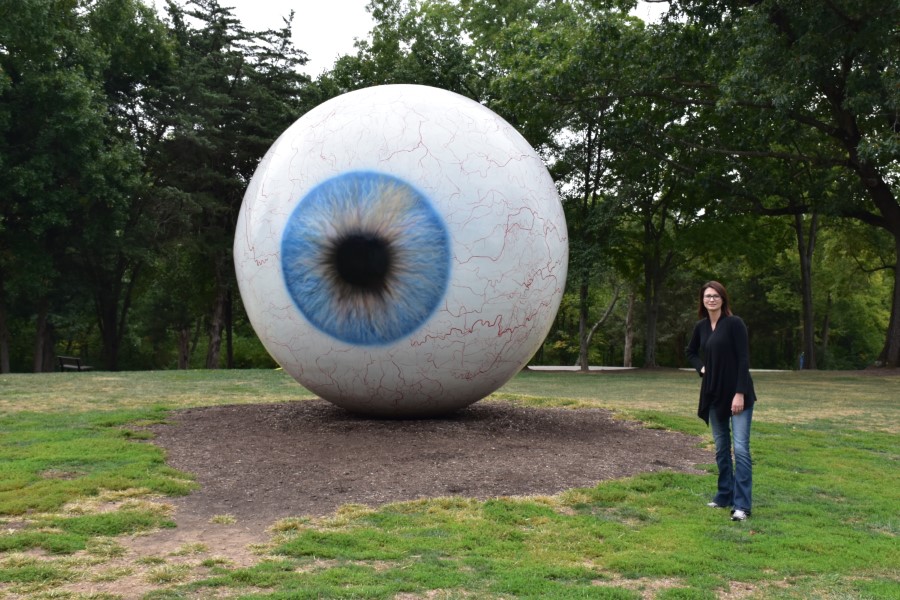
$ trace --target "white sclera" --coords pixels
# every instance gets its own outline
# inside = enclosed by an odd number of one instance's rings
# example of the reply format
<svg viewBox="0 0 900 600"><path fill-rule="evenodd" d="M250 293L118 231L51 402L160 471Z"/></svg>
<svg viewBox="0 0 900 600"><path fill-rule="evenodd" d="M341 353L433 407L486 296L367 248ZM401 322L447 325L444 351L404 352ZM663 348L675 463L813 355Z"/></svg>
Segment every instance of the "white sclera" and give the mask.
<svg viewBox="0 0 900 600"><path fill-rule="evenodd" d="M246 192L236 228L234 258L241 296L255 331L273 358L302 385L334 404L356 412L389 417L431 416L462 408L494 392L525 366L546 337L562 298L567 271L568 251L566 224L556 187L539 156L514 128L486 107L459 95L439 89L413 85L387 85L357 90L327 101L304 115L281 135L262 160ZM299 202L319 183L356 171L381 173L400 179L425 195L445 224L449 238L450 264L446 294L428 319L408 336L383 345L352 345L331 336L309 323L290 295L283 275L281 244L286 225Z"/></svg>

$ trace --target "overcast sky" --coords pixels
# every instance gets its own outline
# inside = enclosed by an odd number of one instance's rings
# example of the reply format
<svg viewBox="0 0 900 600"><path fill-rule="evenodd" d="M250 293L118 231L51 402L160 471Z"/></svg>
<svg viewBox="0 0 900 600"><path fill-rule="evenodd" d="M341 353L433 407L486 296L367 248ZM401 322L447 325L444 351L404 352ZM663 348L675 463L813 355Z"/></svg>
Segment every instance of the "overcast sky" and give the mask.
<svg viewBox="0 0 900 600"><path fill-rule="evenodd" d="M371 17L365 8L369 0L218 0L221 6L234 8L233 13L242 23L246 29L253 30L275 29L282 27L282 20L292 9L296 12L293 24L293 39L295 46L306 53L309 61L303 71L314 78L331 67L338 56L354 53L353 43L356 38L365 39L372 28ZM641 2L636 14L647 20L654 19L668 4L649 4ZM163 0L156 0L156 6L164 6Z"/></svg>
<svg viewBox="0 0 900 600"><path fill-rule="evenodd" d="M340 55L355 53L353 43L356 38L366 39L373 25L371 15L365 10L368 0L219 0L221 6L234 6L233 14L243 23L245 28L252 30L274 29L282 26L282 21L293 9L295 13L293 24L293 39L295 46L305 52L309 60L303 71L314 77L329 69Z"/></svg>

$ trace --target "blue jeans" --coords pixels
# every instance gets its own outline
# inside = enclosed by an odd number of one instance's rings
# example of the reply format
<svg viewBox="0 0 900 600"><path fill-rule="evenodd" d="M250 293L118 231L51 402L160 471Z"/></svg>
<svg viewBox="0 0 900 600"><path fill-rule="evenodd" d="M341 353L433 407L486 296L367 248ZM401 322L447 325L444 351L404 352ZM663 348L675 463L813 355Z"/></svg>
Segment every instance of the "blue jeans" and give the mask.
<svg viewBox="0 0 900 600"><path fill-rule="evenodd" d="M713 501L720 506L730 506L750 513L752 506L752 462L750 450L750 434L753 406L750 406L739 414L723 421L718 419L714 406L710 413L710 424L716 448L716 460L718 468L718 491ZM733 429L734 455L734 465L732 461L732 433Z"/></svg>

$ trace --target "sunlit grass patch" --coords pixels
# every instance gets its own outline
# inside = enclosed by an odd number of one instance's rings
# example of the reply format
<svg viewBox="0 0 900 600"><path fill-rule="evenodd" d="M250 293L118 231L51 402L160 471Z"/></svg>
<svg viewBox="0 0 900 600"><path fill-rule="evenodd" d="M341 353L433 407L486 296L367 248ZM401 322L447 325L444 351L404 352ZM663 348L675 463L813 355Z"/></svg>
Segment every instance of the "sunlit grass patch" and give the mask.
<svg viewBox="0 0 900 600"><path fill-rule="evenodd" d="M209 551L207 544L196 542L194 543L186 543L170 554L173 556L189 556L203 554Z"/></svg>
<svg viewBox="0 0 900 600"><path fill-rule="evenodd" d="M237 519L233 515L227 514L221 514L219 515L215 515L211 517L209 522L212 524L221 525L231 525L237 523Z"/></svg>
<svg viewBox="0 0 900 600"><path fill-rule="evenodd" d="M803 424L818 419L832 419L840 427L849 425L868 430L900 433L900 404L894 400L900 396L900 376L890 373L849 374L825 371L755 372L753 376L760 403L754 413L754 422L791 423ZM631 414L649 411L662 414L691 418L697 403L699 384L696 372L667 369L647 371L637 370L582 373L559 373L536 371L523 371L490 397L549 406L571 406L607 408Z"/></svg>
<svg viewBox="0 0 900 600"><path fill-rule="evenodd" d="M434 506L428 501L389 505L374 513L362 516L356 525L349 524L342 530L303 529L277 551L289 557L309 557L369 568L378 563L390 578L402 571L404 578L440 570L445 581L441 588L459 587L464 581L475 582L475 588L462 586L478 594L516 594L537 584L545 576L569 583L559 584L562 591L577 582L588 587L592 572L584 566L584 555L601 540L597 532L560 514L557 503L546 499L505 498L478 503L477 523L472 522L473 515L458 521L444 499ZM505 583L509 590L491 590L474 580L489 564L497 564L489 570L517 565Z"/></svg>
<svg viewBox="0 0 900 600"><path fill-rule="evenodd" d="M144 578L150 583L157 584L168 584L185 581L190 577L192 566L185 564L163 564L151 568Z"/></svg>
<svg viewBox="0 0 900 600"><path fill-rule="evenodd" d="M343 505L336 510L333 515L315 520L318 527L327 528L340 528L345 527L350 524L375 512L371 507L365 505L352 503Z"/></svg>
<svg viewBox="0 0 900 600"><path fill-rule="evenodd" d="M13 552L4 556L0 555L0 585L6 584L12 592L20 594L28 594L47 589L70 579L74 576L73 571L54 561L17 552Z"/></svg>
<svg viewBox="0 0 900 600"><path fill-rule="evenodd" d="M85 545L86 552L91 555L106 559L114 558L123 556L126 552L125 548L118 542L116 538L96 537L87 541Z"/></svg>
<svg viewBox="0 0 900 600"><path fill-rule="evenodd" d="M38 548L54 554L67 554L86 549L89 541L96 537L116 536L141 532L162 527L173 527L175 523L151 514L133 511L119 511L119 512L73 517L46 515L38 515L33 522L26 527L0 536L0 552Z"/></svg>
<svg viewBox="0 0 900 600"><path fill-rule="evenodd" d="M639 593L641 598L661 598L665 596L661 595L668 590L684 589L684 582L676 578L651 578L643 577L628 579L615 574L611 574L606 577L596 579L592 581L593 585L605 588L610 588L633 591ZM688 594L687 598L699 597Z"/></svg>
<svg viewBox="0 0 900 600"><path fill-rule="evenodd" d="M101 583L106 582L115 582L134 575L135 571L134 567L124 566L110 568L97 570L90 575L89 580L93 582Z"/></svg>
<svg viewBox="0 0 900 600"><path fill-rule="evenodd" d="M520 394L509 393L500 391L493 393L483 401L512 401L522 405L537 408L565 408L572 409L597 408L596 402L586 399L581 399L565 398L546 396L532 396Z"/></svg>
<svg viewBox="0 0 900 600"><path fill-rule="evenodd" d="M180 371L142 371L111 373L99 371L78 373L76 377L66 373L28 374L6 374L0 377L0 414L11 414L24 411L45 413L62 412L71 413L112 410L145 410L151 407L175 409L222 404L241 404L265 402L292 401L315 398L313 394L301 387L287 374L279 370L237 370L225 371L194 370ZM154 420L134 419L134 426L152 424Z"/></svg>
<svg viewBox="0 0 900 600"><path fill-rule="evenodd" d="M234 565L233 561L225 557L219 556L212 556L203 560L198 564L206 568L223 567L229 567Z"/></svg>
<svg viewBox="0 0 900 600"><path fill-rule="evenodd" d="M291 517L277 521L269 527L269 531L275 533L288 533L297 531L309 525L313 520L309 517Z"/></svg>
<svg viewBox="0 0 900 600"><path fill-rule="evenodd" d="M248 544L246 547L249 552L256 556L261 558L265 557L267 558L271 556L273 548L277 546L278 539L276 536L275 541L268 543L258 543Z"/></svg>
<svg viewBox="0 0 900 600"><path fill-rule="evenodd" d="M174 507L171 503L163 501L163 497L156 494L151 494L149 490L143 488L118 491L102 491L95 496L82 498L66 504L60 509L59 514L70 517L92 515L122 511L132 511L150 514L163 518L171 517L174 512Z"/></svg>

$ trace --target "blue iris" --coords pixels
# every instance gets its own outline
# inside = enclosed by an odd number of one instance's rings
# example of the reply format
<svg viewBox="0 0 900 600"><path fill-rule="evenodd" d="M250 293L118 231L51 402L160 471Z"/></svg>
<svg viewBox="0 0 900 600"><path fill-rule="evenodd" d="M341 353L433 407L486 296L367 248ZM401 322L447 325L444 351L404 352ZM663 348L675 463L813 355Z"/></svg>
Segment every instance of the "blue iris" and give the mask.
<svg viewBox="0 0 900 600"><path fill-rule="evenodd" d="M450 272L449 238L445 224L424 195L407 183L391 175L368 171L350 171L321 182L303 197L287 221L282 240L282 269L287 288L298 309L316 328L344 342L359 345L379 345L388 344L409 335L429 318L445 295Z"/></svg>

